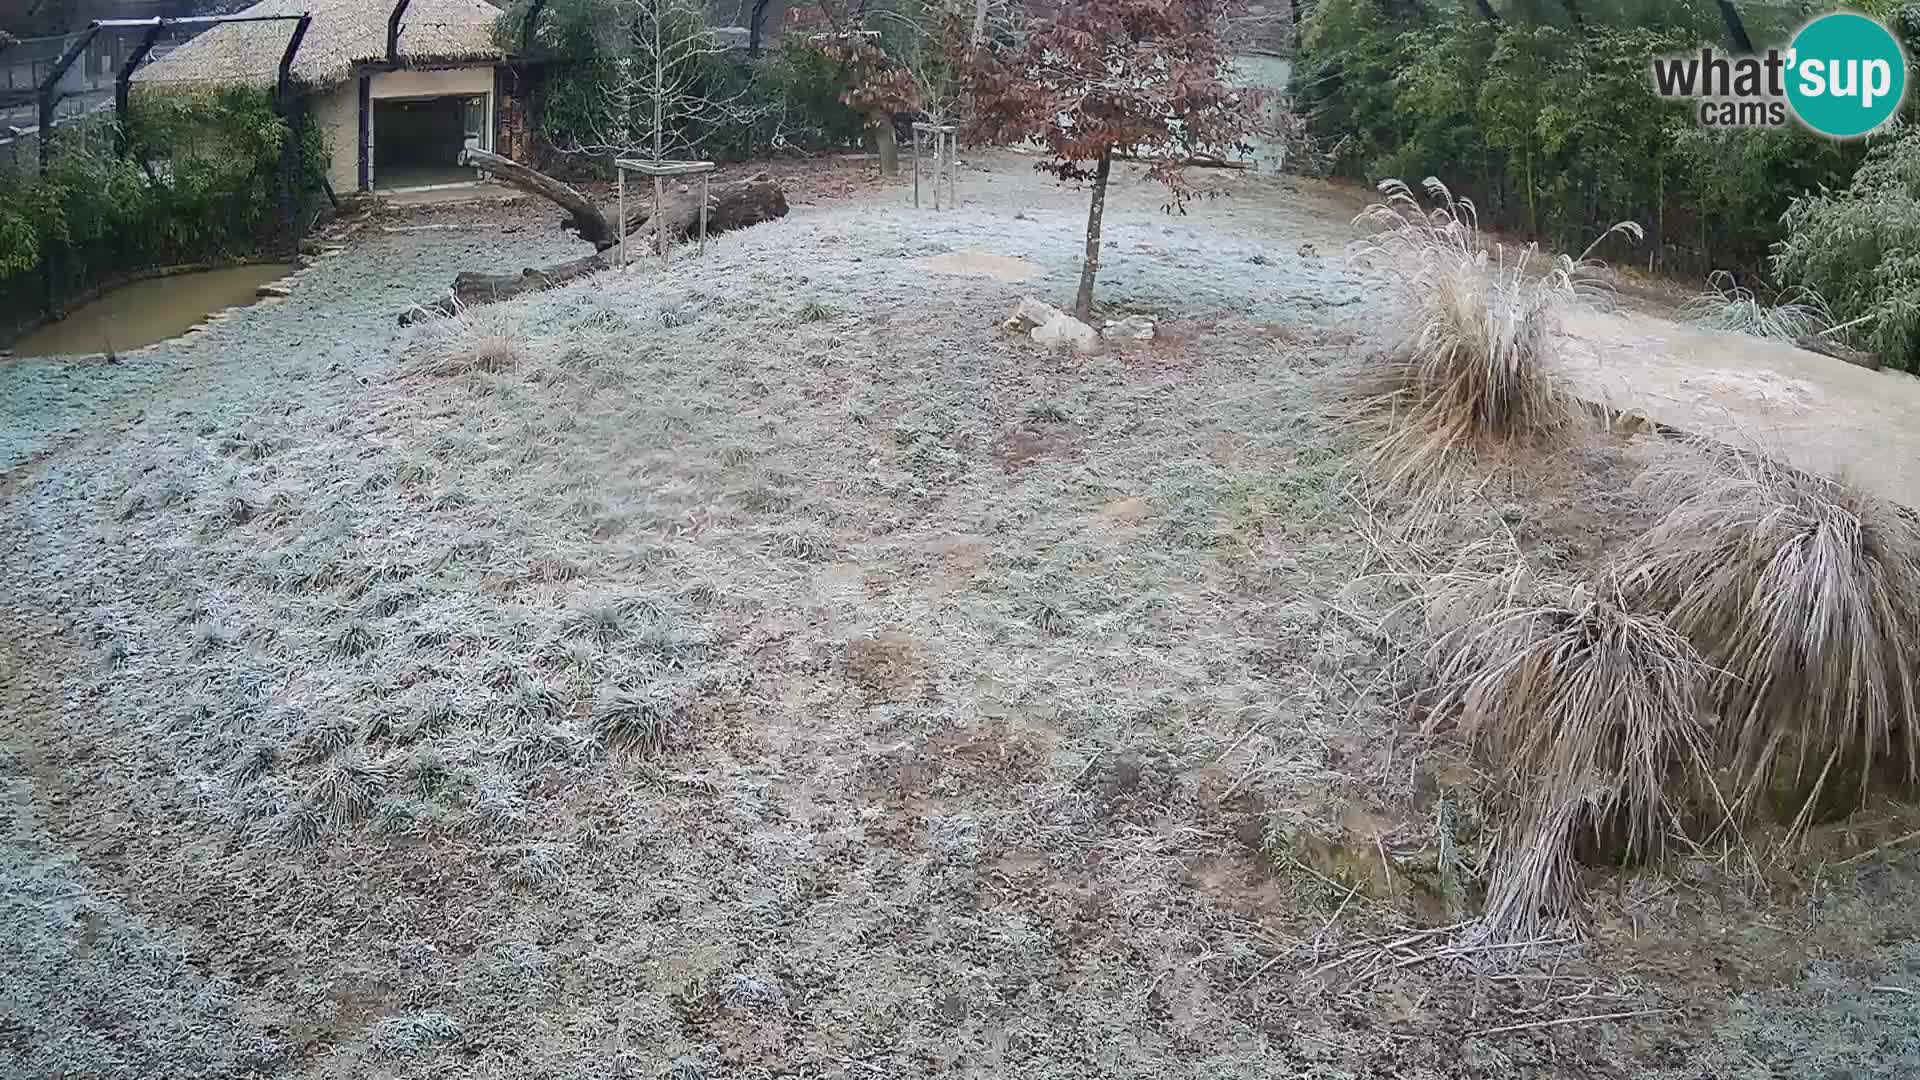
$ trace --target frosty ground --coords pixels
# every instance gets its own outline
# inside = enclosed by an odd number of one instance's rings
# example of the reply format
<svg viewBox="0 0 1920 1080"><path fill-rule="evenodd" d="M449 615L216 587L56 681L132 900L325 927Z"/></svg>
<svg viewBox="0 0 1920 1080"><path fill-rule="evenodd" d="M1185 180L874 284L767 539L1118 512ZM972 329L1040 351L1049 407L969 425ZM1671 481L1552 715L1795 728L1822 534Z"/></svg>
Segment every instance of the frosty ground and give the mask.
<svg viewBox="0 0 1920 1080"><path fill-rule="evenodd" d="M888 187L717 241L708 252L399 332L392 316L466 269L514 269L580 253L537 209L475 211L472 231L374 233L303 276L292 300L123 361L17 361L6 365L3 720L8 825L0 861L0 1064L8 1076L1671 1076L1911 1075L1920 1065L1912 859L1838 860L1900 834L1900 812L1877 807L1820 832L1801 861L1749 868L1741 848L1701 851L1659 869L1603 870L1583 937L1539 942L1519 965L1437 948L1470 911L1483 782L1469 761L1409 720L1411 662L1392 635L1378 529L1342 497L1353 435L1321 411L1330 374L1369 346L1369 285L1338 258L1353 199L1300 181L1209 176L1224 195L1167 218L1157 189L1125 176L1110 217L1104 312L1158 317L1155 344L1082 360L1047 355L997 326L1021 295L1070 298L1085 204L1006 158L966 177L959 211L914 212ZM1544 559L1579 562L1642 514L1628 481L1659 440L1601 437L1526 490L1470 510ZM959 251L1026 258L1045 275L1023 283L935 273L925 260Z"/></svg>

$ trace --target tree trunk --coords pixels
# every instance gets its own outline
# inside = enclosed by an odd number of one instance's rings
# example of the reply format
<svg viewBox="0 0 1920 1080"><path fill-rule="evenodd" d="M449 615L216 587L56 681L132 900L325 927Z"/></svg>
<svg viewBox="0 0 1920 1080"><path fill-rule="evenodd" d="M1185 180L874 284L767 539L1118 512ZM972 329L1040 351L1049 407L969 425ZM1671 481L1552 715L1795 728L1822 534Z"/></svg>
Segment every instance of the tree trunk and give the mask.
<svg viewBox="0 0 1920 1080"><path fill-rule="evenodd" d="M990 0L976 0L976 5L971 40L973 47L977 49L984 42Z"/></svg>
<svg viewBox="0 0 1920 1080"><path fill-rule="evenodd" d="M479 168L513 186L553 202L570 213L562 225L577 233L598 251L613 247L618 238L608 220L589 199L571 186L503 156L469 147L461 153L460 164Z"/></svg>
<svg viewBox="0 0 1920 1080"><path fill-rule="evenodd" d="M882 176L893 177L899 175L898 145L892 114L886 111L878 111L870 115L869 121L874 131L875 144Z"/></svg>
<svg viewBox="0 0 1920 1080"><path fill-rule="evenodd" d="M1499 30L1502 26L1501 18L1491 5L1490 0L1475 0L1475 6L1482 16L1495 30Z"/></svg>
<svg viewBox="0 0 1920 1080"><path fill-rule="evenodd" d="M511 299L524 294L552 288L606 269L609 264L605 255L596 254L543 268L526 268L518 274L498 275L464 271L455 277L451 295L429 304L413 308L400 314L399 321L403 326L434 317L456 315L464 308Z"/></svg>
<svg viewBox="0 0 1920 1080"><path fill-rule="evenodd" d="M1112 147L1104 148L1096 169L1087 230L1084 264L1075 306L1075 314L1081 321L1091 323L1093 294L1100 263L1101 237L1104 209L1112 164Z"/></svg>
<svg viewBox="0 0 1920 1080"><path fill-rule="evenodd" d="M1583 14L1580 8L1578 0L1563 0L1563 5L1572 27L1577 34L1584 35L1586 30Z"/></svg>
<svg viewBox="0 0 1920 1080"><path fill-rule="evenodd" d="M1717 4L1734 51L1744 54L1752 54L1755 50L1737 8L1732 0L1717 0Z"/></svg>
<svg viewBox="0 0 1920 1080"><path fill-rule="evenodd" d="M771 0L754 0L749 17L749 58L757 59L763 54L763 35L765 16Z"/></svg>
<svg viewBox="0 0 1920 1080"><path fill-rule="evenodd" d="M757 177L747 180L712 184L708 200L708 235L715 235L784 217L789 209L783 190L777 182ZM691 191L671 193L663 201L658 224L653 221L652 200L630 200L624 232L631 237L645 229L650 235L657 229L670 244L698 237L700 199L696 177Z"/></svg>
<svg viewBox="0 0 1920 1080"><path fill-rule="evenodd" d="M528 268L517 274L501 275L465 272L456 276L450 296L410 309L399 316L402 325L435 315L454 315L462 308L499 301L553 287L605 269L610 263L602 253L616 245L616 236L656 230L652 202L630 208L625 221L612 220L575 189L512 160L482 151L468 151L463 159L528 192L550 199L570 213L561 223L595 246L597 254L542 268ZM711 184L707 204L707 233L715 235L786 216L789 208L781 185L763 175L740 181ZM691 191L674 194L663 201L656 229L671 244L698 234L701 206L697 182Z"/></svg>

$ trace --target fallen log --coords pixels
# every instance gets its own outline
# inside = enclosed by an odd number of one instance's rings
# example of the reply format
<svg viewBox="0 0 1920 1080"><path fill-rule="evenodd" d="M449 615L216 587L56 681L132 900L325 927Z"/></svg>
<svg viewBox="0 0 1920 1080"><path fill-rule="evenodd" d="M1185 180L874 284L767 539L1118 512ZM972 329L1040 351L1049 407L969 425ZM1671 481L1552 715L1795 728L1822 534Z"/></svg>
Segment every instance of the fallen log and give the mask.
<svg viewBox="0 0 1920 1080"><path fill-rule="evenodd" d="M459 160L462 165L479 168L510 185L553 202L570 213L564 224L597 250L605 250L616 243L617 237L610 223L588 197L565 183L506 157L473 148L462 150Z"/></svg>
<svg viewBox="0 0 1920 1080"><path fill-rule="evenodd" d="M1802 335L1794 338L1794 344L1799 348L1837 359L1852 365L1876 371L1882 368L1880 357L1876 354L1847 347L1815 335Z"/></svg>
<svg viewBox="0 0 1920 1080"><path fill-rule="evenodd" d="M527 268L516 274L499 275L473 272L462 272L456 275L450 295L427 305L421 305L400 314L399 321L403 326L434 317L457 315L464 308L507 300L524 294L552 288L606 269L610 264L605 255L596 254L543 268Z"/></svg>
<svg viewBox="0 0 1920 1080"><path fill-rule="evenodd" d="M614 222L586 196L560 181L499 155L470 149L463 153L463 162L490 172L498 179L554 202L569 213L561 224L595 246L597 254L546 267L524 269L518 274L459 273L448 296L409 309L398 316L402 326L437 315L451 315L466 307L495 302L554 287L608 268L612 261L605 253L619 242ZM747 180L710 184L707 201L707 233L715 235L786 216L789 207L779 183L758 175ZM700 228L700 194L696 190L672 193L661 202L660 220L668 245L696 238ZM651 192L646 190L637 199L630 194L623 232L629 235L647 232L640 240L643 250L652 250L655 230Z"/></svg>
<svg viewBox="0 0 1920 1080"><path fill-rule="evenodd" d="M776 181L757 177L746 180L710 184L707 209L707 233L715 235L784 217L789 209L783 190ZM662 201L660 214L669 245L698 237L700 197L697 184L692 191L669 193ZM655 227L652 220L653 204L650 190L643 190L637 197L629 191L625 231L631 238L645 230L644 241L651 247Z"/></svg>

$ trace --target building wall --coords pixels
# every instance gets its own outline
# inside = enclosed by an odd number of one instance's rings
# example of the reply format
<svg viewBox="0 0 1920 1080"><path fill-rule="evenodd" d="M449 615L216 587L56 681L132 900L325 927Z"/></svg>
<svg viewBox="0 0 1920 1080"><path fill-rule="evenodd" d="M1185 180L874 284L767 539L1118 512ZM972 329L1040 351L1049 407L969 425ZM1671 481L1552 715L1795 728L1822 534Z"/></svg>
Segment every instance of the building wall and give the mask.
<svg viewBox="0 0 1920 1080"><path fill-rule="evenodd" d="M350 80L311 99L312 117L320 130L330 156L328 180L338 195L359 190L359 121L357 80ZM418 97L492 95L495 90L495 74L492 65L440 70L408 70L376 73L371 76L370 96L375 99Z"/></svg>
<svg viewBox="0 0 1920 1080"><path fill-rule="evenodd" d="M427 97L449 95L487 95L494 91L494 69L489 65L441 70L406 70L375 73L372 78L371 93L372 98Z"/></svg>
<svg viewBox="0 0 1920 1080"><path fill-rule="evenodd" d="M532 117L535 76L533 69L516 65L503 65L496 69L494 109L495 123L494 152L523 163L535 163L535 147Z"/></svg>
<svg viewBox="0 0 1920 1080"><path fill-rule="evenodd" d="M336 194L343 195L358 190L358 107L356 82L350 80L329 91L315 96L310 101L312 121L318 126L330 156L328 180Z"/></svg>

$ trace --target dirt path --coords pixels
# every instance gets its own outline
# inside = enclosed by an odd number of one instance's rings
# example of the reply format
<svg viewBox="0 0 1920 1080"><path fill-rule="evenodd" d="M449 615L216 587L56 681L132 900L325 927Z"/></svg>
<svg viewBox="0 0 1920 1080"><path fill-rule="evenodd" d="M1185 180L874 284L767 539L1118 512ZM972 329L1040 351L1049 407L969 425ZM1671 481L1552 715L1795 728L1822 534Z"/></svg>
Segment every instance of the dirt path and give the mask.
<svg viewBox="0 0 1920 1080"><path fill-rule="evenodd" d="M1570 337L1564 356L1577 393L1592 401L1692 433L1766 451L1809 471L1849 480L1885 498L1920 509L1920 378L1894 371L1874 372L1780 343L1696 329L1636 313L1606 314L1580 311L1566 322Z"/></svg>

